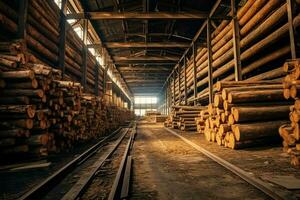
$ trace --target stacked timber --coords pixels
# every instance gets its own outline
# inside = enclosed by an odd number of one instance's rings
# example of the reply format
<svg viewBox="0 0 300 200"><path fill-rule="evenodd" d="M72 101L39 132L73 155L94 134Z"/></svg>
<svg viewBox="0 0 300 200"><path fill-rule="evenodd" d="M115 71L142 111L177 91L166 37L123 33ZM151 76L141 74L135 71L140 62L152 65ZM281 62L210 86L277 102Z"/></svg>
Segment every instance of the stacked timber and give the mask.
<svg viewBox="0 0 300 200"><path fill-rule="evenodd" d="M60 10L54 1L33 0L35 1L29 1L28 6L28 14L26 28L27 33L26 36L25 41L31 54L32 54L39 60L52 67L57 67L59 56L60 30L59 26L61 17ZM66 24L65 66L65 72L69 79L67 80L81 81L82 72L81 68L83 61L82 55L84 46L83 42L73 29L69 23ZM13 1L5 0L0 2L0 13L1 35L1 39L9 40L17 37L18 25L18 7L19 1ZM87 50L87 92L92 92L97 78L103 81L104 73L102 69L97 67L97 66L95 57ZM98 86L101 90L103 87L102 81L98 81ZM98 74L96 68L99 69Z"/></svg>
<svg viewBox="0 0 300 200"><path fill-rule="evenodd" d="M296 166L300 166L300 133L299 129L300 111L300 100L299 102L300 83L299 79L300 75L300 58L295 60L291 60L285 63L283 67L283 71L287 73L283 83L283 94L285 99L292 100L294 104L290 107L290 111L289 116L290 122L284 125L279 128L279 133L283 140L282 145L283 143L283 151L288 153L291 157L291 165Z"/></svg>
<svg viewBox="0 0 300 200"><path fill-rule="evenodd" d="M103 136L109 129L105 125L108 120L114 123L114 129L126 120L131 119L131 112L126 109L120 109L115 107L112 115L108 115L105 103L102 98L91 94L82 93L82 87L80 83L62 80L61 71L50 67L44 64L37 63L35 57L26 51L26 45L20 41L14 41L10 42L0 42L0 113L1 121L0 125L1 129L0 134L0 157L6 157L12 155L41 156L47 156L49 152L57 152L70 149L78 143Z"/></svg>
<svg viewBox="0 0 300 200"><path fill-rule="evenodd" d="M237 149L266 144L269 144L278 140L278 136L277 131L279 127L287 122L288 118L289 108L291 103L286 101L283 96L282 83L275 81L225 81L216 83L216 92L214 96L214 104L209 104L207 111L201 113L201 117L206 120L204 123L204 127L201 127L201 131L203 130L206 139L209 141L217 142L217 144L234 149Z"/></svg>
<svg viewBox="0 0 300 200"><path fill-rule="evenodd" d="M154 122L158 123L165 122L167 118L167 116L165 115L155 115L154 118Z"/></svg>
<svg viewBox="0 0 300 200"><path fill-rule="evenodd" d="M290 56L290 46L288 38L289 29L287 17L287 5L286 1L280 0L248 0L238 9L237 18L239 24L240 30L241 61L243 65L242 70L243 80L255 81L262 80L270 80L283 77L285 75L281 69L281 67ZM194 66L196 69L196 86L198 91L196 99L201 105L208 105L208 79L207 75L208 71L208 53L206 47L200 47L195 51L195 56L187 57L186 68L181 63L180 72L180 82L177 74L175 80L170 82L169 89L175 100L172 104L179 105L185 95L184 88L184 81L186 84L188 100L191 104L194 100ZM234 80L234 62L233 37L232 24L230 20L223 20L211 34L213 82L222 81L230 81ZM293 25L299 31L300 19L299 11L294 18ZM186 74L186 80L183 79Z"/></svg>
<svg viewBox="0 0 300 200"><path fill-rule="evenodd" d="M199 106L172 106L172 110L170 115L169 118L166 119L165 126L170 127L184 131L194 131L198 128L197 127L195 119L204 108L205 110L205 107Z"/></svg>

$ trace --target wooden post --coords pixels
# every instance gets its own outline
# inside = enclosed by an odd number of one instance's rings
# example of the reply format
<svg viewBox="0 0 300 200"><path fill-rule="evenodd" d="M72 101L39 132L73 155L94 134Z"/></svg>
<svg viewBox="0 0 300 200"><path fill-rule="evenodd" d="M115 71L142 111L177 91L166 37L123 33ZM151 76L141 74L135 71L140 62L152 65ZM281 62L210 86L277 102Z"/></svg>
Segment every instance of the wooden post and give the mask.
<svg viewBox="0 0 300 200"><path fill-rule="evenodd" d="M178 76L179 90L179 94L178 92L179 98L179 104L181 104L181 70L182 68L179 62L178 67Z"/></svg>
<svg viewBox="0 0 300 200"><path fill-rule="evenodd" d="M293 6L295 5L293 1L294 0L287 0L287 9L288 17L289 29L290 45L291 51L291 55L292 59L296 59L297 58L296 51L296 47L295 38L293 22Z"/></svg>
<svg viewBox="0 0 300 200"><path fill-rule="evenodd" d="M95 69L95 95L98 96L99 96L99 66L96 62Z"/></svg>
<svg viewBox="0 0 300 200"><path fill-rule="evenodd" d="M88 51L86 44L87 46L87 39L88 25L88 21L89 20L85 19L83 21L83 41L82 58L82 78L81 80L83 88L86 90L87 85L86 84L87 68L87 49Z"/></svg>
<svg viewBox="0 0 300 200"><path fill-rule="evenodd" d="M28 0L19 0L19 4L18 24L18 38L23 39L27 38L26 37L26 26L28 10Z"/></svg>
<svg viewBox="0 0 300 200"><path fill-rule="evenodd" d="M108 67L106 63L104 63L103 79L103 90L104 96L106 93L106 89L107 75Z"/></svg>
<svg viewBox="0 0 300 200"><path fill-rule="evenodd" d="M176 78L175 71L173 71L173 105L175 105L175 80Z"/></svg>
<svg viewBox="0 0 300 200"><path fill-rule="evenodd" d="M233 48L234 54L235 72L235 80L237 81L241 81L242 79L241 65L240 52L240 30L238 21L237 16L237 7L238 5L236 0L231 0L232 15L233 19L232 18L233 36Z"/></svg>
<svg viewBox="0 0 300 200"><path fill-rule="evenodd" d="M192 47L193 53L193 77L194 91L194 105L196 105L196 101L195 99L196 99L198 94L197 91L197 74L196 59L196 47L195 45L197 44L193 43Z"/></svg>
<svg viewBox="0 0 300 200"><path fill-rule="evenodd" d="M187 104L187 83L186 78L187 80L186 75L186 67L187 69L186 62L186 56L184 56L184 101L186 106Z"/></svg>
<svg viewBox="0 0 300 200"><path fill-rule="evenodd" d="M209 93L209 103L213 103L213 87L212 64L212 56L211 39L211 20L209 17L207 20L207 42L208 58L208 75L209 83L208 81Z"/></svg>
<svg viewBox="0 0 300 200"><path fill-rule="evenodd" d="M168 91L168 87L166 84L165 93L165 115L167 115L168 101L168 94L167 89Z"/></svg>
<svg viewBox="0 0 300 200"><path fill-rule="evenodd" d="M66 8L67 0L62 0L61 4L60 17L60 25L59 44L59 56L58 65L62 72L62 78L64 78L65 72L65 50L66 32L66 15L65 17L66 12Z"/></svg>

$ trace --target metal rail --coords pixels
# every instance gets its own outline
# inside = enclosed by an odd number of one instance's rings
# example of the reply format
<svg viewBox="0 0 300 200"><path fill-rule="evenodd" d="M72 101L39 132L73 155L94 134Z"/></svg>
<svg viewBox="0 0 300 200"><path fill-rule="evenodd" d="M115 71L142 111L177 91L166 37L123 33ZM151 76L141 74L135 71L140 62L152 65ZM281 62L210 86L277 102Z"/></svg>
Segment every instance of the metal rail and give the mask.
<svg viewBox="0 0 300 200"><path fill-rule="evenodd" d="M284 194L279 192L279 191L274 189L267 184L263 181L257 178L238 167L219 157L194 143L170 129L165 127L166 130L174 135L178 137L186 143L193 147L195 149L214 161L238 176L247 182L267 195L271 198L275 200L295 200L297 199L291 192L287 191Z"/></svg>
<svg viewBox="0 0 300 200"><path fill-rule="evenodd" d="M95 176L97 172L99 169L108 158L113 154L120 144L128 132L129 129L127 129L119 139L115 142L113 147L108 150L104 156L105 157L101 157L93 164L91 172L90 170L86 175L81 177L69 191L63 196L62 200L74 200L78 198L84 193L86 189L89 185Z"/></svg>
<svg viewBox="0 0 300 200"><path fill-rule="evenodd" d="M58 170L39 184L23 195L18 199L24 200L35 199L39 199L44 196L49 191L59 182L77 166L81 164L90 157L96 152L97 152L99 148L101 148L104 143L113 136L117 134L121 129L122 128L118 128L118 129L108 136L104 138L84 152L79 156L74 159Z"/></svg>
<svg viewBox="0 0 300 200"><path fill-rule="evenodd" d="M130 149L131 145L133 141L134 135L133 131L130 136L130 138L126 146L126 148L119 166L117 174L114 181L109 195L108 200L120 199L120 193L122 190L123 183L122 185L120 184L124 182L121 180L123 180L127 162Z"/></svg>

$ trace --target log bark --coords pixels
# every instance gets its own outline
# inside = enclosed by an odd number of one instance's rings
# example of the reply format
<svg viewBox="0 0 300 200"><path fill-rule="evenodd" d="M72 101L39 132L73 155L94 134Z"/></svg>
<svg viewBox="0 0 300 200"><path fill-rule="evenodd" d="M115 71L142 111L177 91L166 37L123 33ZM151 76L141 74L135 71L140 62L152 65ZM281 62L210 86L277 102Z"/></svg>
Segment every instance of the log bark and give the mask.
<svg viewBox="0 0 300 200"><path fill-rule="evenodd" d="M284 124L288 123L289 122L285 120L283 121L275 121L263 122L244 124L235 124L233 130L235 138L237 141L241 141L254 140L259 138L268 137L273 137L278 135L278 128Z"/></svg>
<svg viewBox="0 0 300 200"><path fill-rule="evenodd" d="M289 109L289 105L278 106L274 105L269 105L271 106L257 107L233 107L232 110L233 116L236 123L244 122L267 121L285 119L287 119L289 115L290 110Z"/></svg>
<svg viewBox="0 0 300 200"><path fill-rule="evenodd" d="M229 102L227 103L241 103L260 102L264 102L268 101L269 102L284 101L283 91L282 89L280 90L267 90L253 91L247 92L249 91L239 92L233 92L229 93L227 101Z"/></svg>

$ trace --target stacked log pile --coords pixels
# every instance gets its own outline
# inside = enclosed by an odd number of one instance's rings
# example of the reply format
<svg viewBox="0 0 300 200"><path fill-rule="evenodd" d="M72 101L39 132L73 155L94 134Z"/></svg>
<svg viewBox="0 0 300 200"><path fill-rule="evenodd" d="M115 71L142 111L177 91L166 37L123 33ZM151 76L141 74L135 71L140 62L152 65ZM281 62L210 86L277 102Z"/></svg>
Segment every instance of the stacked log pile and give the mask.
<svg viewBox="0 0 300 200"><path fill-rule="evenodd" d="M240 38L242 69L243 80L255 81L262 80L270 80L283 77L284 74L281 68L286 59L290 58L290 49L288 35L289 32L287 16L287 6L285 1L281 0L249 0L238 10L237 17L240 29ZM234 61L232 32L232 24L229 20L225 20L211 33L213 78L214 82L219 81L230 81L234 80ZM186 69L181 62L180 73L180 82L177 74L175 80L175 89L173 92L174 84L172 79L169 89L175 98L173 105L179 105L183 102L184 92L184 74L186 74L187 96L189 102L192 103L194 99L193 93L194 89L193 71L194 65L193 56L186 60ZM196 74L198 91L202 91L197 94L197 101L202 105L208 105L208 79L207 75L208 71L208 55L207 48L204 47L196 49L195 60ZM299 29L300 19L299 13L294 19L294 27ZM279 46L279 48L272 48L275 46Z"/></svg>
<svg viewBox="0 0 300 200"><path fill-rule="evenodd" d="M62 80L61 72L44 64L37 63L35 57L26 51L26 44L22 41L15 41L13 42L0 42L0 113L1 121L0 125L1 129L0 136L0 156L4 156L22 153L29 156L46 156L50 152L56 152L69 149L79 142L102 136L109 130L109 126L116 128L126 120L130 120L131 112L126 109L120 109L116 107L109 112L102 98L89 94L83 93L81 84L76 82Z"/></svg>
<svg viewBox="0 0 300 200"><path fill-rule="evenodd" d="M288 118L289 108L291 103L286 101L283 96L282 83L275 81L239 81L235 82L231 81L221 82L217 82L216 87L217 92L214 96L214 104L209 104L208 109L200 113L200 119L198 119L203 125L197 129L204 133L206 140L215 142L219 145L234 149L246 148L247 147L256 146L260 144L269 144L279 139L277 131L279 127L287 122Z"/></svg>
<svg viewBox="0 0 300 200"><path fill-rule="evenodd" d="M205 107L199 106L172 106L172 110L171 113L167 119L166 118L165 125L166 127L170 127L184 131L196 131L197 127L195 119L204 108L205 110Z"/></svg>
<svg viewBox="0 0 300 200"><path fill-rule="evenodd" d="M283 151L288 153L291 157L291 165L296 166L300 166L300 141L299 143L300 138L299 123L300 103L299 99L300 85L299 76L300 78L300 59L295 60L287 61L283 67L283 71L287 73L283 83L283 90L284 98L290 100L294 103L290 108L289 118L291 122L284 125L279 128L279 133L283 140L282 145L283 143Z"/></svg>
<svg viewBox="0 0 300 200"><path fill-rule="evenodd" d="M29 50L37 59L50 66L57 68L58 66L59 51L60 29L60 10L54 1L35 0L28 3L27 34L25 40ZM66 23L66 36L65 59L65 72L68 77L68 80L73 80L79 82L81 81L82 73L81 67L83 62L83 42L75 32L69 23ZM8 40L16 38L18 29L18 1L13 1L5 0L0 2L0 23L2 28L1 31L1 39ZM99 68L99 73L96 73L97 66L95 57L88 51L87 54L87 92L92 93L95 87L96 79L99 78L98 87L102 92L103 86L104 69Z"/></svg>

